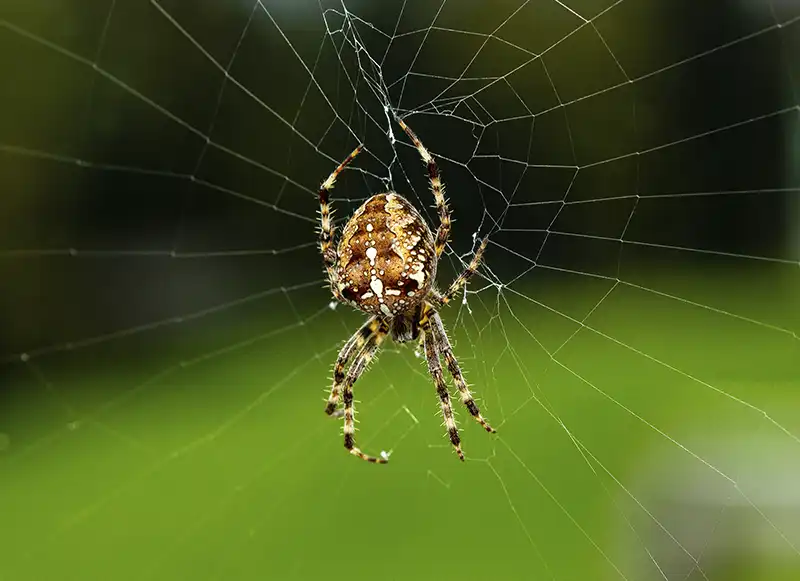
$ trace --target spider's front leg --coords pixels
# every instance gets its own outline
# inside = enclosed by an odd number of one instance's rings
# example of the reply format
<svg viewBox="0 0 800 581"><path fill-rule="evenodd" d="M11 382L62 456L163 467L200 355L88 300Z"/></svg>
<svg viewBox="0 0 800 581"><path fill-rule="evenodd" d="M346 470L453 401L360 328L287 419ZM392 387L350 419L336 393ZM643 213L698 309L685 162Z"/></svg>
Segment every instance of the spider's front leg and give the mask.
<svg viewBox="0 0 800 581"><path fill-rule="evenodd" d="M442 321L438 313L434 312L431 316L431 326L435 332L439 350L446 362L449 371L461 396L462 402L474 418L488 433L495 433L496 431L482 416L478 407L467 384L452 348Z"/></svg>
<svg viewBox="0 0 800 581"><path fill-rule="evenodd" d="M381 324L376 317L372 317L355 333L348 340L340 351L334 366L334 373L333 384L326 404L325 413L334 417L340 417L344 414L343 410L336 410L345 379L345 368L354 354L355 353L361 351L364 346L373 336Z"/></svg>
<svg viewBox="0 0 800 581"><path fill-rule="evenodd" d="M450 440L457 453L460 460L464 461L465 457L460 445L460 437L458 431L446 382L444 380L437 340L429 319L427 319L424 324L423 328L425 352L428 365L429 372L434 381L440 401L440 405L447 429Z"/></svg>
<svg viewBox="0 0 800 581"><path fill-rule="evenodd" d="M369 338L358 352L345 378L343 394L344 406L344 446L352 454L368 462L383 464L388 463L388 458L383 455L376 457L370 456L361 451L355 444L355 418L353 385L366 369L388 333L388 326L378 318L378 326Z"/></svg>

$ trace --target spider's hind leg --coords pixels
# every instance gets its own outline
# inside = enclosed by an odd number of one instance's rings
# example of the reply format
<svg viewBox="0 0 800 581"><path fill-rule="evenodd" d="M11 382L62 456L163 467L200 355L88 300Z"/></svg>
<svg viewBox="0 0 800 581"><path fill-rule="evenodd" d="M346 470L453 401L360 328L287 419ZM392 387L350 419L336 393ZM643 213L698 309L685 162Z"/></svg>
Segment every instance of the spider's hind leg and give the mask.
<svg viewBox="0 0 800 581"><path fill-rule="evenodd" d="M358 145L319 187L318 194L320 209L319 238L319 249L322 256L327 276L332 292L337 299L341 300L337 284L337 275L335 267L337 259L337 254L334 244L335 228L332 221L333 212L329 199L330 191L334 186L338 176L353 160L362 150L364 146Z"/></svg>
<svg viewBox="0 0 800 581"><path fill-rule="evenodd" d="M431 189L434 197L439 216L439 224L435 236L435 251L437 258L441 256L448 242L451 228L451 220L450 213L445 196L445 188L441 178L441 174L436 161L415 133L404 121L395 115L397 122L412 141L426 166Z"/></svg>

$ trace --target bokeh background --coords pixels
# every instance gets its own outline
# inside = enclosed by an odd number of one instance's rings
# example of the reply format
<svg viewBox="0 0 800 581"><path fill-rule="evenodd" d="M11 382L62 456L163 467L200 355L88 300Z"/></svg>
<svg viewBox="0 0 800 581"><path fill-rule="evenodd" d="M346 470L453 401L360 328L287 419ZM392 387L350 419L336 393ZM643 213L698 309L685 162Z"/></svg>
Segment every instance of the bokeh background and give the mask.
<svg viewBox="0 0 800 581"><path fill-rule="evenodd" d="M800 7L792 1L574 0L407 2L104 0L55 2L2 0L0 12L0 579L480 579L796 579L800 570L800 107ZM414 349L389 345L356 386L360 443L369 453L392 452L388 467L362 464L343 452L340 425L322 414L335 353L363 316L329 302L316 245L316 187L358 142L367 147L333 192L340 221L372 193L392 188L404 193L433 222L435 215L419 157L386 114L386 106L402 114L440 161L456 220L451 245L439 268L443 285L463 266L478 236L491 235L485 264L466 297L443 313L462 365L498 435L488 436L459 413L467 463L459 464L443 434L434 389Z"/></svg>

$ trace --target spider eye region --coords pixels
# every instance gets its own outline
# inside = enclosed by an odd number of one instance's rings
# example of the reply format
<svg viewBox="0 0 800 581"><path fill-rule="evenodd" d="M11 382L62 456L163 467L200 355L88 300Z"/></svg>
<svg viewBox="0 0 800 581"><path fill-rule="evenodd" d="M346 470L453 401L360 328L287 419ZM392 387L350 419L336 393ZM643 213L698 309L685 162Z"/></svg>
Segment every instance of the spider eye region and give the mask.
<svg viewBox="0 0 800 581"><path fill-rule="evenodd" d="M345 226L338 247L338 277L342 295L354 306L367 313L391 317L410 311L427 296L435 279L437 263L431 231L419 212L404 198L398 194L390 192L372 196L356 210Z"/></svg>

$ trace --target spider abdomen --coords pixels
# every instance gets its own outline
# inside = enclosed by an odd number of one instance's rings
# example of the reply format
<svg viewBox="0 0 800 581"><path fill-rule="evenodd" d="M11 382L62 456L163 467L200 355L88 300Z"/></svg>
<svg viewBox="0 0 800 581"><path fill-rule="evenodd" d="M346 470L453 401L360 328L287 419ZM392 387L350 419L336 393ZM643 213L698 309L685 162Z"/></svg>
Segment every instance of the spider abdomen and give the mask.
<svg viewBox="0 0 800 581"><path fill-rule="evenodd" d="M417 210L399 194L389 192L372 196L356 210L345 226L338 247L338 280L341 294L352 304L364 312L391 317L411 310L424 299L432 287L437 267L433 236L427 224Z"/></svg>

